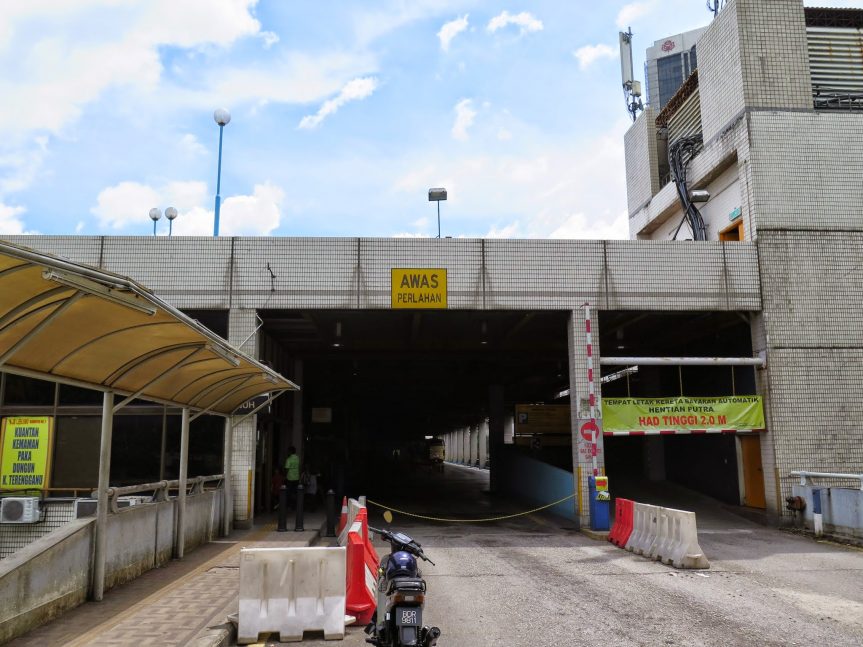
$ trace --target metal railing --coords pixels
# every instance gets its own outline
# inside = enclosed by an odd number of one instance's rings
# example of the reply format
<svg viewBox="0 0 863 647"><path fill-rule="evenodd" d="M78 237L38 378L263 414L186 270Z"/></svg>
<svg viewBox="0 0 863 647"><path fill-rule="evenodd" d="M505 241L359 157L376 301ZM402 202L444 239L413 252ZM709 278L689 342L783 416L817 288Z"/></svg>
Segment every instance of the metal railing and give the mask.
<svg viewBox="0 0 863 647"><path fill-rule="evenodd" d="M832 473L826 472L798 471L793 471L789 473L792 476L800 477L800 485L809 485L812 478L826 478L852 480L858 481L860 485L859 489L863 492L863 474Z"/></svg>
<svg viewBox="0 0 863 647"><path fill-rule="evenodd" d="M169 500L170 490L178 490L180 486L179 480L175 479L127 486L111 487L107 490L109 509L113 514L119 512L118 497L148 492L152 492L151 502L160 502ZM204 485L214 482L218 483L213 489L220 489L224 477L223 473L214 475L202 476L186 479L187 494L191 495L203 493L206 489ZM91 497L98 498L98 490L92 490Z"/></svg>

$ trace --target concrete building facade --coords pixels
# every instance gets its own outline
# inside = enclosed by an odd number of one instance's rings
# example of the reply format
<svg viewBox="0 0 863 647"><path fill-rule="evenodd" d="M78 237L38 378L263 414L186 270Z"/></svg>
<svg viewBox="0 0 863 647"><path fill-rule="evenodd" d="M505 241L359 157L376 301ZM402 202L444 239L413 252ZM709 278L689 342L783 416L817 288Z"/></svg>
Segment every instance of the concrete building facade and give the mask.
<svg viewBox="0 0 863 647"><path fill-rule="evenodd" d="M699 206L709 240L754 240L757 249L762 299L760 313L753 320L754 351L766 354L769 369L759 373L760 392L770 394L769 420L772 442L766 446L765 481L776 488L777 501L789 494L783 473L793 465L815 470L860 472L863 468L863 325L863 275L861 202L863 198L863 114L860 110L863 10L805 9L801 0L730 0L700 38L697 71L661 112L646 110L625 136L631 238L669 241L678 229L690 239L675 181L663 173L670 146L679 139L694 136L698 148L688 165L688 189L707 189L711 198ZM769 474L768 463L775 466L776 474Z"/></svg>
<svg viewBox="0 0 863 647"><path fill-rule="evenodd" d="M592 461L579 448L578 431L587 414L588 362L583 305L593 309L593 365L622 353L632 334L665 339L663 354L748 355L765 359L765 365L745 377L765 402L766 432L755 446L764 508L781 516L797 469L863 473L863 259L862 193L863 112L855 112L850 90L813 89L812 29L822 42L832 23L863 26L863 12L805 11L800 0L731 0L700 37L697 75L689 78L660 114L648 107L625 136L631 241L314 238L186 238L15 236L12 241L134 278L180 309L225 313L227 339L301 385L312 367L301 355L282 352L260 317L267 312L307 311L314 317L330 311L370 317L393 310L391 274L395 268L442 268L448 273L446 313L477 314L483 325L493 313L522 313L524 323L544 312L561 314L566 365L557 369L570 389L571 466L579 493L585 490ZM511 437L512 414L504 387L490 376L485 401L477 416L436 432L450 439L447 454L454 461L482 466L487 438L494 490L496 457ZM256 474L267 474L274 464L259 471L264 431L252 419L234 433L231 476L235 519L250 521ZM683 137L693 144L686 175L689 189L707 189L711 198L698 207L705 223L708 241L684 243L668 239L684 217L676 184L668 179L667 149ZM639 445L616 445L614 453L638 452L647 480L657 480L689 461L657 438ZM300 447L316 423L303 415L303 391L282 414L284 441ZM700 395L735 393L742 375L731 371L726 385L714 373L695 378ZM655 377L650 392L662 396L684 391L683 373ZM752 503L739 468L728 465L735 485L727 500ZM741 462L741 441L731 448L726 463ZM670 316L691 314L685 328L676 328ZM729 329L735 330L730 343L710 345ZM409 332L416 338L422 322L414 315ZM581 500L577 512L581 523L590 520ZM342 324L336 324L332 345L339 346ZM597 385L599 411L604 388ZM839 102L845 112L829 110Z"/></svg>

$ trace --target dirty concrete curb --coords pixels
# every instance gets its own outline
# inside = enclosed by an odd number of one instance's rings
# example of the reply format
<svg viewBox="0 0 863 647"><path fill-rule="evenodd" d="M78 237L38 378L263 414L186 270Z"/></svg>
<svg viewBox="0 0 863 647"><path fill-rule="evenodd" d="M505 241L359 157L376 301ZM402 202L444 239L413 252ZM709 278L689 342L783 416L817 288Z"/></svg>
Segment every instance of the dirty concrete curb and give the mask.
<svg viewBox="0 0 863 647"><path fill-rule="evenodd" d="M237 629L236 625L230 622L226 622L223 624L207 628L207 633L198 636L187 644L190 647L228 647L236 643Z"/></svg>

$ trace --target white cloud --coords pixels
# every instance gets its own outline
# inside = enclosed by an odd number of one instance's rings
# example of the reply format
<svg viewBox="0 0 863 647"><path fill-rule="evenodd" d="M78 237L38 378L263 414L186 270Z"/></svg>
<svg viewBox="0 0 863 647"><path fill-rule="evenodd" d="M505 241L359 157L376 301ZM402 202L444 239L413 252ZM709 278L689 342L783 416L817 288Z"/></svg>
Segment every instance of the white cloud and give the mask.
<svg viewBox="0 0 863 647"><path fill-rule="evenodd" d="M510 25L519 26L521 34L543 30L543 22L528 12L523 12L516 14L511 14L505 10L490 20L487 26L487 30L493 33Z"/></svg>
<svg viewBox="0 0 863 647"><path fill-rule="evenodd" d="M321 107L316 114L304 116L299 125L300 129L314 129L328 116L336 113L342 106L351 101L362 100L373 94L378 85L378 80L374 77L364 77L350 80L335 98L327 100Z"/></svg>
<svg viewBox="0 0 863 647"><path fill-rule="evenodd" d="M500 141L510 141L512 138L512 133L505 128L501 128L497 133L496 137Z"/></svg>
<svg viewBox="0 0 863 647"><path fill-rule="evenodd" d="M626 29L637 20L653 11L656 5L656 0L643 0L630 3L623 6L618 13L616 21L617 27L621 29Z"/></svg>
<svg viewBox="0 0 863 647"><path fill-rule="evenodd" d="M212 199L205 182L195 181L169 182L158 188L134 182L123 182L103 190L97 198L97 206L90 210L97 216L100 226L118 230L125 229L151 231L152 225L147 216L149 209L156 206L162 209L172 205L180 212L173 224L173 235L211 235L213 231L214 215ZM284 190L275 185L267 182L253 186L253 194L230 196L222 200L220 212L220 235L269 236L281 223ZM156 227L160 235L167 233L167 226L161 220Z"/></svg>
<svg viewBox="0 0 863 647"><path fill-rule="evenodd" d="M24 223L18 216L26 211L25 207L17 206L10 206L0 202L0 234L14 235L34 232L27 232Z"/></svg>
<svg viewBox="0 0 863 647"><path fill-rule="evenodd" d="M581 47L572 53L578 59L580 69L585 70L598 60L605 58L615 58L617 55L617 51L611 47L605 44L599 44L595 45L588 45Z"/></svg>
<svg viewBox="0 0 863 647"><path fill-rule="evenodd" d="M261 25L251 13L257 0L188 0L178 3L173 0L134 0L122 4L114 0L90 0L74 3L53 1L45 3L22 3L4 8L4 29L8 38L0 62L9 64L12 57L17 73L0 79L0 94L8 99L0 103L0 131L21 132L45 130L57 133L77 119L86 105L97 99L111 87L125 86L151 92L158 84L162 73L159 47L196 48L211 45L224 47L243 37L258 34ZM99 24L99 30L70 29L69 24ZM31 24L39 24L39 30L31 32ZM20 56L18 48L26 53Z"/></svg>
<svg viewBox="0 0 863 647"><path fill-rule="evenodd" d="M207 154L207 149L200 142L194 134L190 133L186 133L180 137L179 142L178 142L180 151L187 156L192 157Z"/></svg>
<svg viewBox="0 0 863 647"><path fill-rule="evenodd" d="M417 157L416 165L401 159L397 165L408 169L396 177L392 189L415 196L429 186L446 186L452 198L447 209L447 221L451 228L468 235L481 236L540 238L628 238L628 220L626 216L623 135L631 124L627 119L619 119L609 131L593 137L563 138L557 141L520 137L526 148L501 155L467 153L460 156Z"/></svg>
<svg viewBox="0 0 863 647"><path fill-rule="evenodd" d="M468 130L473 124L477 113L473 108L473 104L471 99L463 99L456 104L454 110L456 115L453 127L451 132L454 139L461 141L465 141L469 138Z"/></svg>
<svg viewBox="0 0 863 647"><path fill-rule="evenodd" d="M127 181L102 190L97 197L97 205L90 210L97 216L100 227L107 227L115 230L122 229L134 223L145 223L149 209L160 205L159 194L152 187L135 182Z"/></svg>
<svg viewBox="0 0 863 647"><path fill-rule="evenodd" d="M440 41L441 49L446 52L449 48L452 41L458 34L467 29L468 25L468 13L461 17L448 22L443 25L437 35Z"/></svg>
<svg viewBox="0 0 863 647"><path fill-rule="evenodd" d="M262 38L265 49L269 49L275 44L279 42L280 38L276 33L269 31L260 32L260 37Z"/></svg>

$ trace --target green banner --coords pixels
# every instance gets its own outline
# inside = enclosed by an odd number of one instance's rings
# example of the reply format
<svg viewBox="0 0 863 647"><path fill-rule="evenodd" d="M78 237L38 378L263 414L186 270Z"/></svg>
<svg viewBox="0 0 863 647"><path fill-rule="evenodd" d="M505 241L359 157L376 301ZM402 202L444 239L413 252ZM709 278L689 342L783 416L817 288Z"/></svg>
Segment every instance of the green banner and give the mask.
<svg viewBox="0 0 863 647"><path fill-rule="evenodd" d="M641 431L652 433L669 430L703 431L765 429L762 398L758 396L728 396L724 397L622 398L602 398L603 431L607 433Z"/></svg>

